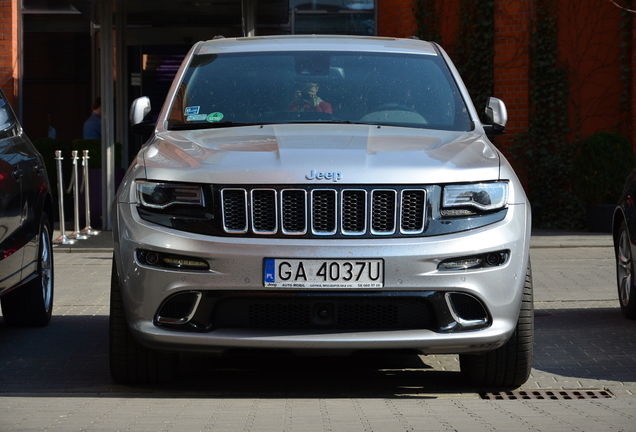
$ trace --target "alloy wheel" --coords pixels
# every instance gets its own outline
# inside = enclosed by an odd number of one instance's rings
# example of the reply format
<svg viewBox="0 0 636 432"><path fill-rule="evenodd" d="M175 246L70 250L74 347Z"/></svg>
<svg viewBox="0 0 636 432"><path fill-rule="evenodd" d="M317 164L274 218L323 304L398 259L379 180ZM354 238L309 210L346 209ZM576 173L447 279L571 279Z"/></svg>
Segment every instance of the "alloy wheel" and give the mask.
<svg viewBox="0 0 636 432"><path fill-rule="evenodd" d="M619 239L617 251L617 272L619 297L620 301L623 306L627 306L629 303L633 281L631 247L628 234L626 230L622 230Z"/></svg>
<svg viewBox="0 0 636 432"><path fill-rule="evenodd" d="M49 311L52 305L53 281L53 274L52 251L49 234L47 227L45 226L41 234L42 253L41 262L41 274L42 292L44 303L45 311Z"/></svg>

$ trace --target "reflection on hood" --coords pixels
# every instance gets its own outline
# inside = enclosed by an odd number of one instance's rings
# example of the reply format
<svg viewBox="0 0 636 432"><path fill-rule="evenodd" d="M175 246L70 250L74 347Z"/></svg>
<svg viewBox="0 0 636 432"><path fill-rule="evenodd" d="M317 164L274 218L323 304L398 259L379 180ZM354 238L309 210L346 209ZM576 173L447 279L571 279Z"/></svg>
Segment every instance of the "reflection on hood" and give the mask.
<svg viewBox="0 0 636 432"><path fill-rule="evenodd" d="M436 172L469 168L474 169L498 169L499 161L497 151L478 134L470 132L452 132L408 128L409 135L402 135L395 132L405 132L404 128L349 125L278 125L262 127L258 126L209 130L183 131L174 131L161 134L143 150L146 169L211 170L216 174L227 172L249 172L274 177L273 173L296 171L300 173L314 171L348 171L348 181L377 183L377 179L373 179L371 172L382 173L393 171L391 178L401 178L400 172L422 171L419 176L438 183L430 176Z"/></svg>

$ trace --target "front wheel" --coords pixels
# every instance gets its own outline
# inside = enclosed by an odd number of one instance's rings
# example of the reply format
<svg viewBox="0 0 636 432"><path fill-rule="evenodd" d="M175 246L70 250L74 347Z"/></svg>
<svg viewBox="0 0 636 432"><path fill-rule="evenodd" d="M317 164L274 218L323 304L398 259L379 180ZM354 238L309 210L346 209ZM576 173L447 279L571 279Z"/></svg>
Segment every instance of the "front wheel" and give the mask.
<svg viewBox="0 0 636 432"><path fill-rule="evenodd" d="M47 216L44 212L40 224L38 259L36 276L24 285L13 290L1 298L2 309L4 321L8 326L21 327L31 327L46 326L50 321L52 315L54 284L53 255L51 237L51 226Z"/></svg>
<svg viewBox="0 0 636 432"><path fill-rule="evenodd" d="M144 347L135 340L129 329L125 314L121 290L114 257L113 259L111 281L110 315L109 324L109 358L111 375L114 381L120 384L159 384L168 383L173 380L178 368L178 355L160 352Z"/></svg>
<svg viewBox="0 0 636 432"><path fill-rule="evenodd" d="M626 223L623 221L620 226L618 236L618 241L615 248L616 265L617 273L617 284L620 307L623 314L626 318L632 319L636 319L636 299L634 295L634 266L631 248L631 243Z"/></svg>
<svg viewBox="0 0 636 432"><path fill-rule="evenodd" d="M534 332L534 314L531 265L528 264L524 286L522 302L518 322L512 337L502 346L496 350L476 355L460 355L460 364L462 375L469 384L479 387L518 387L525 383L529 377L532 365Z"/></svg>

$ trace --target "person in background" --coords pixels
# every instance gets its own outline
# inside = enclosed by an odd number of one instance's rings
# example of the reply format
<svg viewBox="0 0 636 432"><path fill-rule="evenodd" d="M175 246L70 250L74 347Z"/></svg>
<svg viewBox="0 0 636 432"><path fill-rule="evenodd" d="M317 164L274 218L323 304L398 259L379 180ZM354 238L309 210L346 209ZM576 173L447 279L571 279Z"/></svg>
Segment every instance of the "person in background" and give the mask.
<svg viewBox="0 0 636 432"><path fill-rule="evenodd" d="M48 124L49 122L48 131L48 138L55 139L57 138L57 133L56 129L52 126L51 117L51 116L52 115L48 114Z"/></svg>
<svg viewBox="0 0 636 432"><path fill-rule="evenodd" d="M93 110L89 118L85 122L83 128L83 139L101 139L101 100L98 96L93 103Z"/></svg>

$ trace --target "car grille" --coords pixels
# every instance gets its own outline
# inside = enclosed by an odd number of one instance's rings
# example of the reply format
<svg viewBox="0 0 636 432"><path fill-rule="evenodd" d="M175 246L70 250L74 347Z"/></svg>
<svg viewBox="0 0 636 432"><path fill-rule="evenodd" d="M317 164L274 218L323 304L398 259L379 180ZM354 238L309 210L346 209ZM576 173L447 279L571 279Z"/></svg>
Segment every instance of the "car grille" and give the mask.
<svg viewBox="0 0 636 432"><path fill-rule="evenodd" d="M238 291L214 291L205 292L189 291L174 294L164 301L155 315L155 325L176 330L192 332L207 332L222 328L265 329L297 330L301 329L386 330L425 329L438 332L452 332L485 328L492 324L485 308L477 298L465 293L428 291L406 292L292 292L274 291L260 292Z"/></svg>
<svg viewBox="0 0 636 432"><path fill-rule="evenodd" d="M369 299L351 298L334 296L330 297L276 298L267 297L231 297L220 300L216 305L211 317L212 328L266 328L289 329L329 328L348 329L422 329L432 327L434 320L430 305L423 299L418 298L398 299Z"/></svg>
<svg viewBox="0 0 636 432"><path fill-rule="evenodd" d="M312 188L308 189L290 188L260 188L226 187L221 189L221 197L223 217L223 230L229 234L281 235L346 236L355 236L372 235L376 236L407 235L416 235L424 232L426 217L426 190L422 188L394 188L386 189L364 188Z"/></svg>

